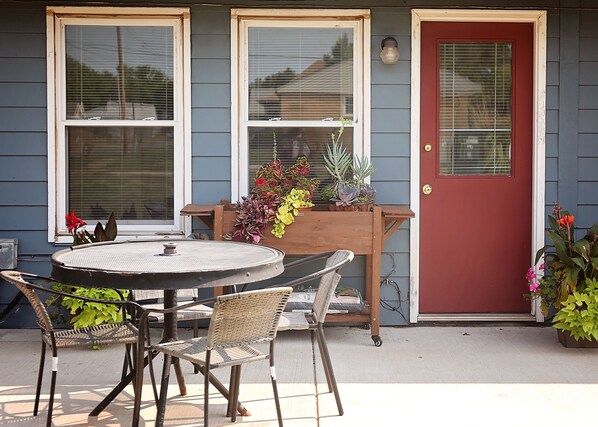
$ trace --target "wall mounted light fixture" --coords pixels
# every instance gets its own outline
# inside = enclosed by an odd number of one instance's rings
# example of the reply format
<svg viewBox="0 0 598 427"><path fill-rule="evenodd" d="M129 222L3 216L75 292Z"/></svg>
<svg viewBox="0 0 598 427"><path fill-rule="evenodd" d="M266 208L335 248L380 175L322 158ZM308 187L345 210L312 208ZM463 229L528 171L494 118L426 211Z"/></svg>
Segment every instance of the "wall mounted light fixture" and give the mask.
<svg viewBox="0 0 598 427"><path fill-rule="evenodd" d="M393 64L397 62L399 58L398 44L397 40L393 37L387 37L382 40L381 44L381 48L380 57L384 64Z"/></svg>

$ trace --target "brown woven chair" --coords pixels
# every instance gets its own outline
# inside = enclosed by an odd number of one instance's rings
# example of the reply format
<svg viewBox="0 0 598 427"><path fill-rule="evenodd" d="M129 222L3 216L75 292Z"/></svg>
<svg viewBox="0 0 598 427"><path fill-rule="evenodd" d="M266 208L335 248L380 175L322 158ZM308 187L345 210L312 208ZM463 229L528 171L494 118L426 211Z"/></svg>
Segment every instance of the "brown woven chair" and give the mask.
<svg viewBox="0 0 598 427"><path fill-rule="evenodd" d="M137 328L128 321L69 330L55 330L44 304L38 297L37 292L47 292L52 294L65 295L87 301L100 302L125 306L126 302L114 301L102 301L51 290L31 282L39 280L50 281L40 276L14 271L1 271L0 277L18 288L30 302L41 330L42 345L40 359L35 401L33 415L37 416L38 412L45 358L46 346L52 350L52 373L48 407L47 426L51 426L54 398L58 368L58 348L65 348L103 346L123 343L126 347L123 377L127 369L131 369L133 365L131 354L132 346L137 343L138 335Z"/></svg>
<svg viewBox="0 0 598 427"><path fill-rule="evenodd" d="M285 265L285 271L295 268L320 259L327 258L324 268L307 276L286 283L281 286L297 287L313 281L319 278L319 282L311 311L307 313L299 312L283 312L277 331L298 330L309 330L313 338L315 332L329 391L334 393L339 415L343 416L344 412L324 333L323 326L330 302L341 277L338 273L341 267L351 261L354 256L353 252L346 250L339 250L333 253L320 254L304 258Z"/></svg>
<svg viewBox="0 0 598 427"><path fill-rule="evenodd" d="M279 426L282 426L282 418L278 396L274 363L274 341L280 316L292 291L290 287L243 292L216 297L207 336L180 341L162 343L150 346L151 350L164 353L166 357L174 357L189 361L199 368L204 376L204 427L208 426L209 381L211 369L230 366L231 370L227 415L235 422L237 413L240 379L240 368L242 364L263 360L270 360L270 372ZM264 353L250 346L260 342L270 342L269 351ZM146 310L141 318L140 328L144 328L150 313ZM141 393L136 393L135 411L139 411Z"/></svg>

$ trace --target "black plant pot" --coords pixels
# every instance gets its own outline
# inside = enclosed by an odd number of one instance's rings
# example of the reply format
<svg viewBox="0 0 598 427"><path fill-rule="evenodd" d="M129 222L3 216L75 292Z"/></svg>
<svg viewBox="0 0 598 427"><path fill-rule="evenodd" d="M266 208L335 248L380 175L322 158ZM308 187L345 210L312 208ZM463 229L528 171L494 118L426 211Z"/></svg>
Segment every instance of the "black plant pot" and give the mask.
<svg viewBox="0 0 598 427"><path fill-rule="evenodd" d="M576 340L571 336L570 332L565 330L557 329L557 333L559 341L564 347L571 348L598 348L598 340L593 340L584 339Z"/></svg>

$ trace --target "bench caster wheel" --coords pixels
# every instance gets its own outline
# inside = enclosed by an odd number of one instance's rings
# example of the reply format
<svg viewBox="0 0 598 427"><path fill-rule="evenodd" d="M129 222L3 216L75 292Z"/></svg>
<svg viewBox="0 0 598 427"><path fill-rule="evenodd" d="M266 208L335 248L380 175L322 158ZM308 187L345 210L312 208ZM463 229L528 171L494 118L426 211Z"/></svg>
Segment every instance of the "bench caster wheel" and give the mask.
<svg viewBox="0 0 598 427"><path fill-rule="evenodd" d="M376 347L380 347L381 346L383 342L380 336L372 336L372 341L373 339L374 344Z"/></svg>

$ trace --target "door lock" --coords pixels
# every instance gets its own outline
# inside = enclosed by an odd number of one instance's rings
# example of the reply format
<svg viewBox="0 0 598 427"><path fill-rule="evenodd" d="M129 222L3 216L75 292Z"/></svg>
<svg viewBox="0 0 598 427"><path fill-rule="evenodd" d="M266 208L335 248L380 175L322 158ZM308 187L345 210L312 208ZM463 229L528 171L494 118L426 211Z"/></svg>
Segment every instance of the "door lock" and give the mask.
<svg viewBox="0 0 598 427"><path fill-rule="evenodd" d="M432 146L431 144L427 144L425 145L424 146L424 151L429 152L432 150Z"/></svg>
<svg viewBox="0 0 598 427"><path fill-rule="evenodd" d="M430 184L426 184L422 187L422 191L424 195L427 195L431 194L432 190L432 186Z"/></svg>

